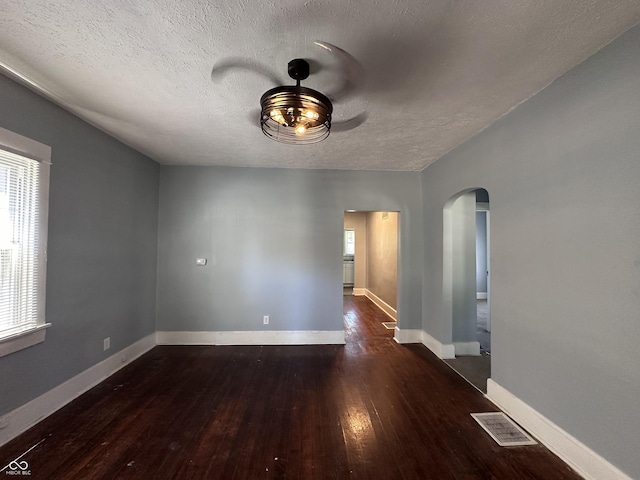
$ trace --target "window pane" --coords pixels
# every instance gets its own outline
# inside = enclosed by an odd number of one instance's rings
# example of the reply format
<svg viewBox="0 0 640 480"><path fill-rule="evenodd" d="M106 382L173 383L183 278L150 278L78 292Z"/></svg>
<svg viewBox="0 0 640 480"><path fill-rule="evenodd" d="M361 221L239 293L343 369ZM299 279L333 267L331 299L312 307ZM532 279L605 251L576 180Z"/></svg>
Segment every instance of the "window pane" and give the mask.
<svg viewBox="0 0 640 480"><path fill-rule="evenodd" d="M355 255L355 230L344 230L344 244L343 255Z"/></svg>
<svg viewBox="0 0 640 480"><path fill-rule="evenodd" d="M39 190L39 162L0 149L0 337L11 335L25 329L36 326L38 318L38 270L39 228L38 208Z"/></svg>

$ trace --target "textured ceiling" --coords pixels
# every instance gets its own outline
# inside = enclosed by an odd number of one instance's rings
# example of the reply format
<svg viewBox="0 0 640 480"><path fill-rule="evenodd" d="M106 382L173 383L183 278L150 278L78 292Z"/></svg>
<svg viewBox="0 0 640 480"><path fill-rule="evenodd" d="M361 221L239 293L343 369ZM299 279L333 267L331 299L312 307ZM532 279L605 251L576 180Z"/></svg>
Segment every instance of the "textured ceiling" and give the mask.
<svg viewBox="0 0 640 480"><path fill-rule="evenodd" d="M404 0L306 0L251 1L241 0L122 0L114 3L91 0L56 0L48 1L2 0L0 7L0 62L39 87L52 99L107 132L163 164L212 165L419 171L487 126L640 21L639 0L489 0ZM334 131L325 142L308 146L281 145L268 139L259 130L257 115L261 93L274 86L275 77L291 85L286 72L288 60L301 57L309 59L315 72L303 85L329 93L340 87L341 58L313 44L314 40L326 41L345 50L359 61L365 74L363 88L334 104L334 122L349 126L365 122L347 131ZM215 65L249 66L245 68L229 68L211 77Z"/></svg>

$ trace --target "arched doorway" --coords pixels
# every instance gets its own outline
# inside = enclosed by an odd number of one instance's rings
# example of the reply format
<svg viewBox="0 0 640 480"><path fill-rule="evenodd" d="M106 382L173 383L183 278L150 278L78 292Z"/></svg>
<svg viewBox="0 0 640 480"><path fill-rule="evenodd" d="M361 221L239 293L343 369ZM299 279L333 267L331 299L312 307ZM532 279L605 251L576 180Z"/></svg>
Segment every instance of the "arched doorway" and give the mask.
<svg viewBox="0 0 640 480"><path fill-rule="evenodd" d="M488 191L481 188L471 188L458 193L448 200L443 210L443 308L445 325L451 329L451 337L455 352L455 358L446 362L478 388L486 392L486 381L490 376L490 288L489 221L488 223L489 201Z"/></svg>

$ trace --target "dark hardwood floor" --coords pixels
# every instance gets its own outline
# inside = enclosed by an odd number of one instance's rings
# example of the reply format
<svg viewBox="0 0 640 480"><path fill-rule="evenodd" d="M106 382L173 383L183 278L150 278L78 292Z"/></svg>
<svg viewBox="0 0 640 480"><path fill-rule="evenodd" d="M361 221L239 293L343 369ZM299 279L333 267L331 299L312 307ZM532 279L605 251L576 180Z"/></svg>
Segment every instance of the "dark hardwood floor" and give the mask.
<svg viewBox="0 0 640 480"><path fill-rule="evenodd" d="M389 319L364 297L345 297L344 312L347 345L277 346L157 347L0 449L0 459L5 465L39 442L22 460L27 462L33 479L448 479L579 479L566 465L542 446L500 448L475 422L469 413L497 410L480 393L421 345L398 345L381 323Z"/></svg>

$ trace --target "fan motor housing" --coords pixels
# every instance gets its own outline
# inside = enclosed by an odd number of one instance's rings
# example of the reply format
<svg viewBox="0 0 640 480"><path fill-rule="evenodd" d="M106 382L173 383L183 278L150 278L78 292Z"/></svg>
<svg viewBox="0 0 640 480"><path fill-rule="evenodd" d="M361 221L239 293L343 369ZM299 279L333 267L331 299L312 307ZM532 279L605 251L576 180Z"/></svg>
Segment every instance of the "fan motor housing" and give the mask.
<svg viewBox="0 0 640 480"><path fill-rule="evenodd" d="M309 64L306 60L302 59L292 59L288 64L288 73L291 78L298 81L304 80L309 77L310 72L310 68Z"/></svg>

